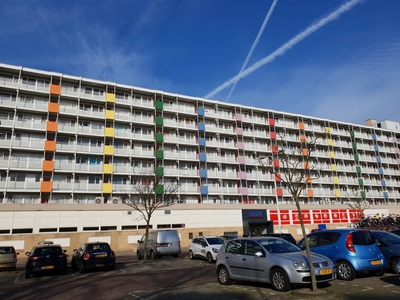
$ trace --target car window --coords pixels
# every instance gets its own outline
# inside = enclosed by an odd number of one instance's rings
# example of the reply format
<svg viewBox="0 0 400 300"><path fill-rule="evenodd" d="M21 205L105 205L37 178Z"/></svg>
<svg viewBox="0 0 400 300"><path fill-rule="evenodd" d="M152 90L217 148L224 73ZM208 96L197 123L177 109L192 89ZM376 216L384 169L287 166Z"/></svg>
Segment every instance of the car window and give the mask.
<svg viewBox="0 0 400 300"><path fill-rule="evenodd" d="M206 238L206 239L208 243L208 244L212 245L216 245L223 244L224 242L224 240L218 237L214 238Z"/></svg>
<svg viewBox="0 0 400 300"><path fill-rule="evenodd" d="M244 250L243 254L248 255L252 255L254 256L256 252L262 252L264 255L265 253L262 248L259 244L253 241L244 241Z"/></svg>
<svg viewBox="0 0 400 300"><path fill-rule="evenodd" d="M375 243L375 240L372 235L370 231L356 231L352 233L352 240L354 245L371 245Z"/></svg>
<svg viewBox="0 0 400 300"><path fill-rule="evenodd" d="M400 244L400 237L397 235L387 232L374 232L373 235L383 241L384 243L389 244Z"/></svg>
<svg viewBox="0 0 400 300"><path fill-rule="evenodd" d="M296 252L301 251L301 249L295 245L285 240L281 239L266 239L268 240L263 240L259 241L262 246L270 253L285 253Z"/></svg>
<svg viewBox="0 0 400 300"><path fill-rule="evenodd" d="M228 243L225 251L226 253L237 254L242 254L242 242L239 240L233 240L229 242Z"/></svg>
<svg viewBox="0 0 400 300"><path fill-rule="evenodd" d="M92 245L88 245L87 250L87 251L91 251L106 250L110 250L110 248L108 244L90 244Z"/></svg>
<svg viewBox="0 0 400 300"><path fill-rule="evenodd" d="M310 248L311 247L319 246L318 240L319 238L319 234L314 234L307 237Z"/></svg>
<svg viewBox="0 0 400 300"><path fill-rule="evenodd" d="M11 247L0 247L0 254L8 254L13 253L13 248Z"/></svg>
<svg viewBox="0 0 400 300"><path fill-rule="evenodd" d="M340 237L340 233L334 232L324 232L320 234L319 233L320 239L318 245L320 246L324 245L328 245L336 243L336 242L339 238Z"/></svg>
<svg viewBox="0 0 400 300"><path fill-rule="evenodd" d="M62 249L58 247L51 247L47 248L36 248L34 251L33 255L38 256L42 255L57 254L62 254Z"/></svg>

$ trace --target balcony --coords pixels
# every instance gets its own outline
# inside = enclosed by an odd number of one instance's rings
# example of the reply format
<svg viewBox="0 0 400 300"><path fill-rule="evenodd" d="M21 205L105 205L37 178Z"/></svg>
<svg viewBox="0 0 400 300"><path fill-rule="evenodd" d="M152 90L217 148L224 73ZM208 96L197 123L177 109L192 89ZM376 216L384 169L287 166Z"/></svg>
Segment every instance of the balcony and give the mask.
<svg viewBox="0 0 400 300"><path fill-rule="evenodd" d="M122 129L117 129L114 131L115 137L124 138L126 138L131 139L132 133L130 130Z"/></svg>
<svg viewBox="0 0 400 300"><path fill-rule="evenodd" d="M129 164L113 164L114 174L132 174L134 167Z"/></svg>
<svg viewBox="0 0 400 300"><path fill-rule="evenodd" d="M88 126L78 126L77 131L78 134L82 133L83 134L97 135L104 136L104 128L95 128Z"/></svg>
<svg viewBox="0 0 400 300"><path fill-rule="evenodd" d="M9 148L11 147L12 141L11 139L0 139L0 147L4 147Z"/></svg>
<svg viewBox="0 0 400 300"><path fill-rule="evenodd" d="M80 108L79 112L79 116L87 116L99 118L104 119L105 117L105 112L103 111L95 111L90 109L88 110L81 110Z"/></svg>
<svg viewBox="0 0 400 300"><path fill-rule="evenodd" d="M24 182L16 181L9 181L7 184L7 190L10 191L16 191L20 192L22 190L28 191L29 190L33 190L39 192L40 190L41 183L39 182L32 182L22 181Z"/></svg>
<svg viewBox="0 0 400 300"><path fill-rule="evenodd" d="M102 165L100 164L96 165L84 164L77 164L79 163L75 164L75 171L79 171L93 173L102 173L103 169Z"/></svg>
<svg viewBox="0 0 400 300"><path fill-rule="evenodd" d="M46 129L46 122L36 122L33 120L25 121L16 121L15 123L15 127L17 127L27 129L35 129L43 131L47 130Z"/></svg>
<svg viewBox="0 0 400 300"><path fill-rule="evenodd" d="M13 142L12 147L24 148L43 150L44 148L44 144L45 140L44 139L41 141L28 139L15 139Z"/></svg>
<svg viewBox="0 0 400 300"><path fill-rule="evenodd" d="M84 182L80 183L74 183L73 186L75 193L76 191L85 192L97 192L101 193L102 191L102 184L90 184L87 182Z"/></svg>
<svg viewBox="0 0 400 300"><path fill-rule="evenodd" d="M42 84L34 84L22 83L22 81L19 87L21 88L19 89L23 89L31 91L37 91L48 94L50 88L48 83Z"/></svg>
<svg viewBox="0 0 400 300"><path fill-rule="evenodd" d="M75 170L75 160L65 161L60 161L56 159L55 161L54 168L55 171L71 171L71 172Z"/></svg>
<svg viewBox="0 0 400 300"><path fill-rule="evenodd" d="M99 154L104 154L104 150L103 146L95 147L97 146L85 145L76 145L76 152L81 153Z"/></svg>
<svg viewBox="0 0 400 300"><path fill-rule="evenodd" d="M72 184L71 182L67 182L67 180L64 182L54 181L53 184L53 191L60 191L71 192L72 190Z"/></svg>
<svg viewBox="0 0 400 300"><path fill-rule="evenodd" d="M185 176L196 177L200 176L198 174L198 170L196 169L193 170L189 169L179 169L179 176Z"/></svg>
<svg viewBox="0 0 400 300"><path fill-rule="evenodd" d="M74 142L69 144L65 144L57 143L56 146L56 150L64 151L68 151L70 152L75 151L76 145Z"/></svg>
<svg viewBox="0 0 400 300"><path fill-rule="evenodd" d="M16 106L16 100L11 98L12 97L4 97L0 96L0 106L2 107L15 108Z"/></svg>
<svg viewBox="0 0 400 300"><path fill-rule="evenodd" d="M18 100L17 103L18 107L28 108L31 109L36 110L47 113L48 109L48 101L24 101Z"/></svg>
<svg viewBox="0 0 400 300"><path fill-rule="evenodd" d="M42 161L31 161L11 160L10 162L10 166L8 166L12 169L19 169L40 170L41 172L42 168Z"/></svg>
<svg viewBox="0 0 400 300"><path fill-rule="evenodd" d="M179 152L179 159L192 160L196 160L198 159L197 156L196 152Z"/></svg>

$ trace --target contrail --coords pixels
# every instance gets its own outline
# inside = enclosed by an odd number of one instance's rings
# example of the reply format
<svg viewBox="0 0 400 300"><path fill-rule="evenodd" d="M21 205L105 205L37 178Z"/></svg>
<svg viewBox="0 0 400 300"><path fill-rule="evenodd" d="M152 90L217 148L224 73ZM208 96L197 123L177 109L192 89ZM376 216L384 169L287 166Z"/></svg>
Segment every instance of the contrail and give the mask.
<svg viewBox="0 0 400 300"><path fill-rule="evenodd" d="M351 0L341 6L326 17L317 22L316 24L312 25L302 32L290 40L271 54L264 58L260 60L245 70L228 81L218 87L213 91L205 96L204 98L209 98L213 96L222 90L231 85L236 81L245 77L253 72L262 66L274 60L276 57L281 55L298 43L328 23L332 21L359 3L364 0Z"/></svg>
<svg viewBox="0 0 400 300"><path fill-rule="evenodd" d="M279 0L274 0L266 16L262 25L254 42L238 74L239 75L246 67L258 43L270 18L275 7L278 1ZM239 79L234 82L230 91L225 101L228 102L239 80Z"/></svg>

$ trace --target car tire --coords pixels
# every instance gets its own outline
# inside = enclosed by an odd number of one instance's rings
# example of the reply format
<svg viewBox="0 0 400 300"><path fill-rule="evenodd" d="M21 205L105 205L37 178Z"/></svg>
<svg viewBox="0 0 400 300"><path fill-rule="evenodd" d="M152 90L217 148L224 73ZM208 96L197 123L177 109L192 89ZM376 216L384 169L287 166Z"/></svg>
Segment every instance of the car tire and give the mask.
<svg viewBox="0 0 400 300"><path fill-rule="evenodd" d="M386 272L386 271L384 268L379 270L369 271L369 273L370 275L379 277L383 276Z"/></svg>
<svg viewBox="0 0 400 300"><path fill-rule="evenodd" d="M356 273L354 269L351 264L345 261L340 261L338 262L337 263L337 275L339 279L346 281L351 281L355 279Z"/></svg>
<svg viewBox="0 0 400 300"><path fill-rule="evenodd" d="M195 258L193 253L192 250L189 250L189 259L193 260Z"/></svg>
<svg viewBox="0 0 400 300"><path fill-rule="evenodd" d="M84 268L82 261L79 266L79 273L81 273L81 274L86 272L85 266Z"/></svg>
<svg viewBox="0 0 400 300"><path fill-rule="evenodd" d="M25 277L26 279L30 278L31 274L29 271L25 271Z"/></svg>
<svg viewBox="0 0 400 300"><path fill-rule="evenodd" d="M276 268L272 270L271 271L270 276L270 280L274 290L281 292L286 292L290 290L291 290L291 285L287 275L285 271L280 268Z"/></svg>
<svg viewBox="0 0 400 300"><path fill-rule="evenodd" d="M141 252L137 251L137 256L138 260L142 260L143 258L140 253Z"/></svg>
<svg viewBox="0 0 400 300"><path fill-rule="evenodd" d="M213 263L214 262L212 254L209 252L207 254L207 262L209 263Z"/></svg>
<svg viewBox="0 0 400 300"><path fill-rule="evenodd" d="M231 284L231 279L228 271L226 267L222 266L220 266L219 268L218 266L217 272L218 278L218 282L222 285L227 285Z"/></svg>
<svg viewBox="0 0 400 300"><path fill-rule="evenodd" d="M392 258L390 261L390 269L393 273L397 274L397 268L396 268L400 261L400 258L398 257L394 257L396 258Z"/></svg>
<svg viewBox="0 0 400 300"><path fill-rule="evenodd" d="M156 256L153 250L151 250L150 253L150 259L155 259L156 257Z"/></svg>

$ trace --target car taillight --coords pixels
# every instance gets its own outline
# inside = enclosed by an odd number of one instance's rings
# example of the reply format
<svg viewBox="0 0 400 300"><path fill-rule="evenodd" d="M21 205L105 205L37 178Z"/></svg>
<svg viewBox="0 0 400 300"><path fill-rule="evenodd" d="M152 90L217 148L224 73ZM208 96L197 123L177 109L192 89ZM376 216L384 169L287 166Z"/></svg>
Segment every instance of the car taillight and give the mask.
<svg viewBox="0 0 400 300"><path fill-rule="evenodd" d="M62 258L66 258L66 255L65 254L61 254L57 257Z"/></svg>
<svg viewBox="0 0 400 300"><path fill-rule="evenodd" d="M85 260L88 260L90 258L90 254L87 252L85 252L83 256L84 261Z"/></svg>
<svg viewBox="0 0 400 300"><path fill-rule="evenodd" d="M28 260L31 261L36 261L40 258L37 256L29 256Z"/></svg>
<svg viewBox="0 0 400 300"><path fill-rule="evenodd" d="M160 243L156 243L156 248L160 247Z"/></svg>
<svg viewBox="0 0 400 300"><path fill-rule="evenodd" d="M349 233L346 238L346 243L345 245L348 250L352 252L356 252L356 250L355 250L352 238L352 233Z"/></svg>
<svg viewBox="0 0 400 300"><path fill-rule="evenodd" d="M110 253L111 258L115 258L115 254L114 251L111 251L111 255Z"/></svg>

